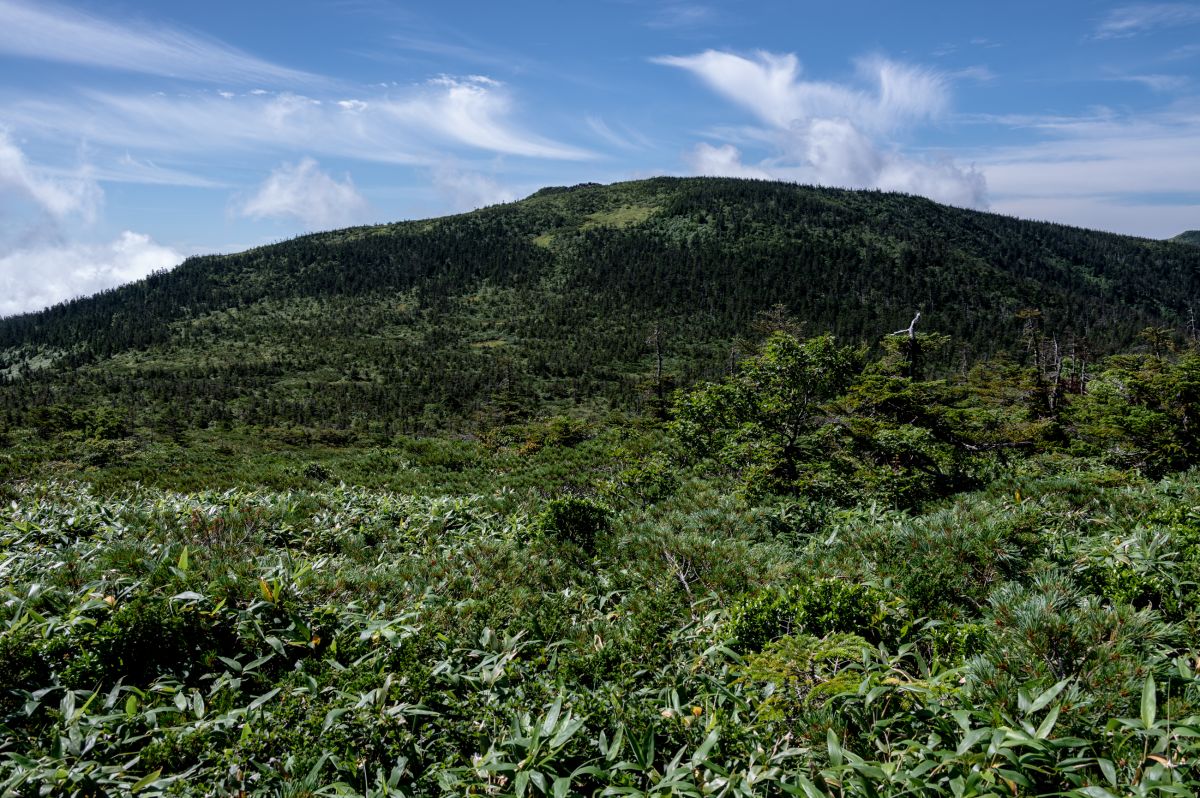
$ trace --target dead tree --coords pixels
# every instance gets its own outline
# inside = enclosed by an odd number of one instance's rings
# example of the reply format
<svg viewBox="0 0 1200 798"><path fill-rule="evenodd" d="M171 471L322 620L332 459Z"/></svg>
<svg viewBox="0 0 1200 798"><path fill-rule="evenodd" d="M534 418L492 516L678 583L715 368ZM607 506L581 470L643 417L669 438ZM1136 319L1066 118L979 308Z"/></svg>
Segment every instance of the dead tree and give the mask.
<svg viewBox="0 0 1200 798"><path fill-rule="evenodd" d="M920 380L920 347L916 332L916 327L922 314L918 311L907 328L890 334L894 336L901 335L907 335L907 376L911 379Z"/></svg>
<svg viewBox="0 0 1200 798"><path fill-rule="evenodd" d="M662 352L660 328L658 323L655 324L653 332L646 342L654 346L656 361L655 384L655 389L657 397L661 400L663 397L663 356Z"/></svg>

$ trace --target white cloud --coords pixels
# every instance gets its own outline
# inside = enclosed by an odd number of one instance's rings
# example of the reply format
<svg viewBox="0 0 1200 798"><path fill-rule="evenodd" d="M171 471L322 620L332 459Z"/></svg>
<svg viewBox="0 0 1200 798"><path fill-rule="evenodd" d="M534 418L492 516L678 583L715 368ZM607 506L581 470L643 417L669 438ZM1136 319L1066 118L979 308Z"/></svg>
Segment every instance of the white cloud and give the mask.
<svg viewBox="0 0 1200 798"><path fill-rule="evenodd" d="M588 116L584 119L588 127L598 136L607 143L620 149L633 150L648 149L653 146L649 139L643 134L625 125L621 125L621 132L616 131L602 118L595 116Z"/></svg>
<svg viewBox="0 0 1200 798"><path fill-rule="evenodd" d="M41 244L13 252L0 258L0 316L35 311L66 300L90 294L144 277L156 271L176 266L184 257L172 249L155 243L146 235L125 230L115 241L99 244Z"/></svg>
<svg viewBox="0 0 1200 798"><path fill-rule="evenodd" d="M1180 75L1156 74L1134 75L1122 76L1114 79L1120 81L1138 83L1155 92L1176 92L1187 88L1191 82L1188 77Z"/></svg>
<svg viewBox="0 0 1200 798"><path fill-rule="evenodd" d="M518 192L501 184L491 177L474 171L464 170L448 164L443 164L434 169L432 174L434 187L445 197L454 211L466 211L499 203L510 202L519 198Z"/></svg>
<svg viewBox="0 0 1200 798"><path fill-rule="evenodd" d="M701 142L689 153L685 154L685 160L692 171L700 175L768 179L772 177L769 171L743 163L740 150L732 144L726 144L715 146Z"/></svg>
<svg viewBox="0 0 1200 798"><path fill-rule="evenodd" d="M1200 179L1200 112L1172 111L1121 116L1109 112L1074 119L1061 117L1008 119L1002 116L995 121L1032 131L1041 139L1025 145L994 148L977 153L979 168L985 173L996 210L1151 237L1165 237L1200 225L1200 217L1194 199Z"/></svg>
<svg viewBox="0 0 1200 798"><path fill-rule="evenodd" d="M181 170L161 165L151 160L135 158L127 152L105 165L95 165L91 167L91 174L98 180L155 185L181 186L207 188L218 188L227 186L222 182Z"/></svg>
<svg viewBox="0 0 1200 798"><path fill-rule="evenodd" d="M1159 117L1110 121L1082 120L1072 123L1055 120L1041 129L1052 138L1027 145L1001 148L979 153L981 166L986 172L989 184L998 196L1094 196L1133 193L1194 193L1200 183L1200 151L1195 144L1200 138L1200 117Z"/></svg>
<svg viewBox="0 0 1200 798"><path fill-rule="evenodd" d="M955 206L980 208L988 205L988 184L984 173L974 167L963 168L948 157L932 160L915 160L892 155L886 157L878 176L874 180L874 186L886 191L896 191L920 195Z"/></svg>
<svg viewBox="0 0 1200 798"><path fill-rule="evenodd" d="M857 65L863 87L802 79L797 57L759 52L752 58L710 50L695 56L658 58L656 62L689 70L720 95L753 113L768 129L745 131L741 137L766 143L772 154L757 163L745 163L741 151L729 143L717 147L703 142L685 157L692 169L703 174L773 178L853 188L877 188L919 194L957 205L980 207L987 205L985 179L976 169L960 167L948 159L928 159L909 156L887 140L897 130L940 116L949 104L947 80L939 73L879 58L862 59Z"/></svg>
<svg viewBox="0 0 1200 798"><path fill-rule="evenodd" d="M1169 238L1182 232L1200 227L1200 204L1194 203L1133 202L1119 196L1025 196L997 198L993 204L993 210L1029 219L1042 220L1157 239Z"/></svg>
<svg viewBox="0 0 1200 798"><path fill-rule="evenodd" d="M204 153L253 152L291 153L299 152L385 163L432 166L444 160L448 149L472 149L531 158L581 160L594 157L591 152L529 132L516 122L514 104L505 86L480 76L460 79L441 77L425 84L389 90L361 99L318 98L291 92L248 92L228 99L215 92L123 94L89 92L77 103L42 100L25 100L0 109L0 115L16 127L74 143L83 131L93 145L160 154L186 153L192 159Z"/></svg>
<svg viewBox="0 0 1200 798"><path fill-rule="evenodd" d="M498 82L481 76L471 76L461 79L443 76L429 82L430 91L423 91L406 100L380 104L383 112L399 123L413 125L468 146L507 154L548 159L584 159L590 157L590 153L518 130L506 119L511 115L511 100Z"/></svg>
<svg viewBox="0 0 1200 798"><path fill-rule="evenodd" d="M44 0L34 3L23 0L0 0L0 53L16 56L180 78L243 83L260 81L294 83L320 81L313 75L273 64L244 53L217 41L165 27L145 24L120 24Z"/></svg>
<svg viewBox="0 0 1200 798"><path fill-rule="evenodd" d="M1126 38L1157 29L1200 23L1200 5L1184 3L1150 3L1124 6L1113 9L1102 19L1095 29L1094 38L1101 39Z"/></svg>
<svg viewBox="0 0 1200 798"><path fill-rule="evenodd" d="M646 23L647 27L659 29L688 29L710 24L716 21L717 15L714 9L710 6L691 2L675 2L666 2L655 12L653 17Z"/></svg>
<svg viewBox="0 0 1200 798"><path fill-rule="evenodd" d="M241 215L253 218L288 217L299 220L309 230L343 227L362 221L369 210L368 202L358 193L348 175L342 183L320 169L318 163L311 158L305 158L294 164L283 164L264 181L253 196L240 205Z"/></svg>
<svg viewBox="0 0 1200 798"><path fill-rule="evenodd" d="M76 214L89 222L93 220L97 209L103 197L102 191L84 169L73 175L53 176L29 163L21 149L13 142L7 132L0 128L0 190L14 193L24 200L30 200L57 220Z"/></svg>
<svg viewBox="0 0 1200 798"><path fill-rule="evenodd" d="M956 79L971 80L981 83L986 83L994 80L998 77L990 68L984 65L975 65L954 70L948 73L948 76Z"/></svg>
<svg viewBox="0 0 1200 798"><path fill-rule="evenodd" d="M1190 59L1200 54L1200 44L1195 43L1177 47L1163 55L1163 59L1169 61L1177 61Z"/></svg>
<svg viewBox="0 0 1200 798"><path fill-rule="evenodd" d="M709 50L697 55L681 57L670 56L653 59L657 63L683 68L693 73L716 92L753 113L766 123L775 127L787 127L799 121L817 118L846 118L873 130L887 130L939 114L947 105L948 95L945 80L937 73L880 58L863 59L858 65L860 74L870 86L866 89L828 82L802 80L800 63L794 54L780 55L759 51L753 59L731 53Z"/></svg>

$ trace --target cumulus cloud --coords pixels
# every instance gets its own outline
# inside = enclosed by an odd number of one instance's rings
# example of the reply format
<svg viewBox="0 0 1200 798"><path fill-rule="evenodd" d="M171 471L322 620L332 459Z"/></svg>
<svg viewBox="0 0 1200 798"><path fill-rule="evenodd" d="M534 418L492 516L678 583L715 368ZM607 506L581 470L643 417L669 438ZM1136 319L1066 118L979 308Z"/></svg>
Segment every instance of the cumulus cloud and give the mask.
<svg viewBox="0 0 1200 798"><path fill-rule="evenodd" d="M717 146L702 142L684 157L691 170L698 175L769 179L773 176L769 171L743 163L740 150L732 144L725 144Z"/></svg>
<svg viewBox="0 0 1200 798"><path fill-rule="evenodd" d="M39 208L57 220L77 214L86 221L92 221L103 196L102 190L84 171L74 176L55 177L29 163L23 152L4 130L0 130L0 191L15 194L24 200L31 201Z"/></svg>
<svg viewBox="0 0 1200 798"><path fill-rule="evenodd" d="M857 66L861 86L804 79L797 57L760 52L751 57L711 50L693 56L657 58L657 63L686 69L717 93L755 115L767 128L752 133L770 146L771 154L757 163L746 163L739 148L727 143L719 146L701 142L685 158L694 171L704 174L750 177L767 177L855 188L878 188L924 195L943 202L970 207L986 207L986 185L982 174L972 168L964 168L947 159L918 158L904 154L888 137L902 129L940 116L949 104L947 78L936 72L880 58L862 59Z"/></svg>
<svg viewBox="0 0 1200 798"><path fill-rule="evenodd" d="M283 217L299 220L308 230L314 230L348 226L362 221L369 210L368 202L359 194L348 176L341 182L322 170L314 159L306 157L294 164L286 163L271 173L250 198L240 205L241 215L253 218Z"/></svg>
<svg viewBox="0 0 1200 798"><path fill-rule="evenodd" d="M311 82L319 80L315 76L267 62L239 51L220 42L163 26L118 23L43 0L34 3L23 0L0 0L0 53L16 56L173 77L243 83L260 81Z"/></svg>
<svg viewBox="0 0 1200 798"><path fill-rule="evenodd" d="M0 317L34 311L69 299L90 294L144 277L156 271L176 266L184 257L171 248L157 244L146 235L126 230L114 241L98 244L42 244L15 251L0 258Z"/></svg>

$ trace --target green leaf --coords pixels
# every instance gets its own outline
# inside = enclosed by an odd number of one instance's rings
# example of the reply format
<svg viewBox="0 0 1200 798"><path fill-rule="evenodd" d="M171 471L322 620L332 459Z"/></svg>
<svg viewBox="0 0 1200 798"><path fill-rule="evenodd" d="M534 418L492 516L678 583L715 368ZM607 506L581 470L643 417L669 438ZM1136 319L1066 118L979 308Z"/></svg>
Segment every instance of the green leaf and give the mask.
<svg viewBox="0 0 1200 798"><path fill-rule="evenodd" d="M1061 705L1056 705L1046 716L1036 730L1035 737L1039 739L1046 739L1052 730L1059 716Z"/></svg>
<svg viewBox="0 0 1200 798"><path fill-rule="evenodd" d="M194 716L198 719L204 718L205 710L204 700L198 691L192 694L192 709Z"/></svg>
<svg viewBox="0 0 1200 798"><path fill-rule="evenodd" d="M604 752L606 762L614 762L618 757L623 745L625 728L623 724L618 727L606 752Z"/></svg>
<svg viewBox="0 0 1200 798"><path fill-rule="evenodd" d="M558 721L562 706L562 696L560 695L552 705L543 722L541 727L543 736L549 736L554 729Z"/></svg>
<svg viewBox="0 0 1200 798"><path fill-rule="evenodd" d="M1090 785L1075 791L1075 792L1088 798L1115 798L1111 792L1101 786L1095 785Z"/></svg>
<svg viewBox="0 0 1200 798"><path fill-rule="evenodd" d="M694 753L691 759L692 768L705 761L708 755L719 739L719 727L714 727L699 747Z"/></svg>
<svg viewBox="0 0 1200 798"><path fill-rule="evenodd" d="M189 565L189 550L186 544L183 548L177 563L177 566L179 570L185 573L188 571Z"/></svg>
<svg viewBox="0 0 1200 798"><path fill-rule="evenodd" d="M136 782L130 788L131 792L136 793L147 787L159 779L162 772L161 768L144 776Z"/></svg>
<svg viewBox="0 0 1200 798"><path fill-rule="evenodd" d="M550 746L556 749L564 745L585 723L581 720L568 720L564 724L558 731L550 742Z"/></svg>
<svg viewBox="0 0 1200 798"><path fill-rule="evenodd" d="M348 708L342 707L338 707L329 710L326 715L322 728L322 733L328 731L338 719L351 710Z"/></svg>
<svg viewBox="0 0 1200 798"><path fill-rule="evenodd" d="M843 763L843 751L836 734L832 729L827 729L827 747L831 763L835 766L840 767Z"/></svg>
<svg viewBox="0 0 1200 798"><path fill-rule="evenodd" d="M963 755L972 748L984 737L990 733L992 729L986 728L981 728L967 732L963 737L956 749L956 753L959 757Z"/></svg>
<svg viewBox="0 0 1200 798"><path fill-rule="evenodd" d="M1072 680L1068 678L1061 681L1049 688L1037 697L1029 706L1027 713L1033 713L1039 711L1050 704L1065 688Z"/></svg>
<svg viewBox="0 0 1200 798"><path fill-rule="evenodd" d="M281 688L274 688L274 689L253 700L248 707L248 711L253 711L258 709L264 705L273 698L280 692Z"/></svg>
<svg viewBox="0 0 1200 798"><path fill-rule="evenodd" d="M1156 686L1152 675L1148 675L1144 684L1141 699L1141 719L1144 726L1147 729L1153 728L1156 718Z"/></svg>
<svg viewBox="0 0 1200 798"><path fill-rule="evenodd" d="M799 786L795 786L786 784L781 785L785 792L797 796L804 796L804 798L825 798L825 794L810 780L802 774L796 774L796 778L798 782Z"/></svg>

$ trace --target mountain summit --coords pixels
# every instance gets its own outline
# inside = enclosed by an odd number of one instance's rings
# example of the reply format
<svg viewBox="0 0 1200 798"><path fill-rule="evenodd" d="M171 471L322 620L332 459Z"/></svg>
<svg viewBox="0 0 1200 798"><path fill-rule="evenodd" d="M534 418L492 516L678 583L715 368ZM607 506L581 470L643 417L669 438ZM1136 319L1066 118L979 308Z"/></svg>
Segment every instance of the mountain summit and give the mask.
<svg viewBox="0 0 1200 798"><path fill-rule="evenodd" d="M1032 317L1055 339L1099 354L1126 346L1145 327L1181 324L1200 289L1200 252L1159 242L955 208L912 196L737 179L659 178L628 183L546 188L523 200L454 216L313 234L231 255L198 257L142 281L36 313L0 320L0 374L9 376L2 403L18 416L35 403L91 401L99 397L144 414L169 414L172 423L205 425L220 421L427 428L509 408L588 400L614 405L631 402L660 362L680 383L724 372L737 337L749 334L757 314L779 306L813 333L830 329L846 341L875 342L922 311L922 328L952 336L953 366L1008 349L1020 351Z"/></svg>

